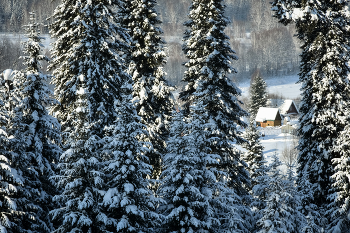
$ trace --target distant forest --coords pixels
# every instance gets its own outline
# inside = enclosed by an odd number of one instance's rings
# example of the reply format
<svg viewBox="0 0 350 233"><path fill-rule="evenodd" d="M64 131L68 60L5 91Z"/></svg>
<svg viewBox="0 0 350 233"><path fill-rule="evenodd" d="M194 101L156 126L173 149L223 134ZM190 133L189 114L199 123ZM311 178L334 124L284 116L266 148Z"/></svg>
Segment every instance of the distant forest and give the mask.
<svg viewBox="0 0 350 233"><path fill-rule="evenodd" d="M232 47L236 52L239 60L233 62L233 66L239 72L231 76L237 81L247 80L258 68L264 77L268 77L295 73L298 71L299 55L300 51L298 41L294 36L295 30L293 26L286 27L278 23L276 19L272 17L272 13L270 9L270 0L226 0L227 7L226 12L227 17L232 21L231 25L227 28L226 32L230 39ZM160 19L164 22L161 26L164 32L164 38L167 43L169 58L166 67L169 81L181 87L181 80L183 75L184 69L181 64L186 60L182 51L182 38L183 34L186 29L183 24L187 19L187 15L191 0L158 0ZM42 33L48 34L48 25L52 19L49 19L60 0L0 0L0 33L4 34L9 33L23 33L22 26L28 22L29 14L30 11L35 11L37 16L38 21L43 22ZM18 45L2 36L0 39L0 69L11 68L16 68L18 65L18 56L21 50Z"/></svg>

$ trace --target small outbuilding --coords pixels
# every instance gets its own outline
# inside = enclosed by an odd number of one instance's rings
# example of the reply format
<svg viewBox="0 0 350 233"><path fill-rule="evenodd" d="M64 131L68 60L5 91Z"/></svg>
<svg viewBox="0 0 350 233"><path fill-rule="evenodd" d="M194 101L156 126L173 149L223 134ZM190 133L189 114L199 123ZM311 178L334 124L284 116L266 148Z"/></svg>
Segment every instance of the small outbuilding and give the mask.
<svg viewBox="0 0 350 233"><path fill-rule="evenodd" d="M281 132L284 133L289 134L296 135L297 130L296 125L292 125L288 122L289 123L285 124L281 127Z"/></svg>
<svg viewBox="0 0 350 233"><path fill-rule="evenodd" d="M269 126L281 126L282 118L280 113L279 108L274 108L260 107L257 114L255 121L256 121L257 126L264 127L262 128Z"/></svg>
<svg viewBox="0 0 350 233"><path fill-rule="evenodd" d="M283 104L279 107L280 113L284 116L290 116L297 115L299 114L298 107L297 109L296 105L293 100L284 100Z"/></svg>

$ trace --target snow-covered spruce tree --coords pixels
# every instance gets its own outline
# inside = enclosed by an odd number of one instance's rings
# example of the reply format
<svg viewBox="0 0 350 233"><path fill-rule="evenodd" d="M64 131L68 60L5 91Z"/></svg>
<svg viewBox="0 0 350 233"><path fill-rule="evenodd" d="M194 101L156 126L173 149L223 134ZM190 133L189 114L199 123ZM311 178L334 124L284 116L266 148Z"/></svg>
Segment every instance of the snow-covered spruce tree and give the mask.
<svg viewBox="0 0 350 233"><path fill-rule="evenodd" d="M303 233L321 233L321 228L320 226L324 225L324 222L326 222L326 217L324 212L323 209L321 209L315 204L312 201L314 197L312 185L309 180L306 172L301 179L298 179L299 184L298 182L297 185L299 190L298 193L300 197L300 212L305 216L307 224L306 224L302 230Z"/></svg>
<svg viewBox="0 0 350 233"><path fill-rule="evenodd" d="M51 211L52 217L60 222L60 225L56 232L72 232L76 231L83 232L99 232L103 225L100 224L97 217L100 213L99 201L101 201L101 196L104 176L100 171L101 156L100 145L100 138L95 135L91 135L91 126L88 125L87 118L88 107L86 97L90 93L85 93L83 88L79 91L80 97L80 103L75 112L75 120L72 124L72 131L66 139L69 147L62 155L58 167L60 174L52 177L57 183L59 188L63 189L63 192L55 196L54 200L61 204L63 208L58 208Z"/></svg>
<svg viewBox="0 0 350 233"><path fill-rule="evenodd" d="M310 224L312 227L311 223L312 223L310 218L308 222L307 222L304 214L302 213L303 209L300 192L297 189L296 183L295 168L295 164L285 163L283 164L287 167L287 171L283 181L284 191L288 193L288 194L284 200L286 204L286 206L290 206L293 210L292 217L288 219L291 225L294 224L295 228L294 232L299 232L303 229L305 229L306 224Z"/></svg>
<svg viewBox="0 0 350 233"><path fill-rule="evenodd" d="M145 154L151 149L151 144L143 141L147 136L147 132L144 125L140 123L140 119L132 102L132 84L126 84L123 86L121 96L123 100L116 102L116 112L118 116L115 124L107 128L110 133L111 137L105 137L103 141L104 146L102 155L107 162L104 163L104 170L106 177L108 190L103 197L101 213L98 218L106 228L106 232L154 232L154 227L160 224L160 220L155 211L158 202L148 187L149 183L146 177L151 175L151 165L147 164L148 159Z"/></svg>
<svg viewBox="0 0 350 233"><path fill-rule="evenodd" d="M263 211L263 216L257 223L258 233L298 233L304 224L304 219L302 214L297 210L298 204L298 197L294 196L296 194L296 190L291 181L287 182L282 179L287 178L282 175L279 166L282 165L278 158L276 154L273 156L273 160L269 167L270 175L270 180L268 190L269 190L268 197L266 201L266 207Z"/></svg>
<svg viewBox="0 0 350 233"><path fill-rule="evenodd" d="M255 221L256 221L262 217L261 212L266 206L266 202L268 189L269 177L267 173L268 169L266 165L263 154L263 146L261 145L259 132L256 127L253 120L251 118L250 123L243 136L246 142L241 145L247 150L244 154L243 160L248 164L247 169L250 174L251 182L249 187L249 191L251 195L250 205L252 209Z"/></svg>
<svg viewBox="0 0 350 233"><path fill-rule="evenodd" d="M253 75L251 85L249 91L250 96L248 112L250 113L252 118L255 119L257 113L260 107L266 107L267 101L267 85L266 83L261 76L259 71L258 71L254 74Z"/></svg>
<svg viewBox="0 0 350 233"><path fill-rule="evenodd" d="M333 159L333 163L335 168L335 173L332 177L334 180L332 192L333 194L329 196L330 200L330 204L328 208L327 215L330 219L330 223L327 228L327 232L332 233L330 232L344 233L350 230L350 221L349 217L350 211L350 176L349 178L350 170L350 155L349 150L350 136L349 131L350 129L348 124L344 130L339 137L336 150L340 153L340 157Z"/></svg>
<svg viewBox="0 0 350 233"><path fill-rule="evenodd" d="M242 217L239 213L245 213L245 208L241 206L240 199L235 193L228 189L224 181L216 178L227 176L226 172L218 170L214 165L217 164L220 158L218 154L213 153L210 147L211 141L216 140L211 136L211 131L216 129L215 121L209 122L207 113L203 105L199 104L190 107L190 113L187 119L182 113L178 113L174 116L167 148L168 153L166 154L164 164L165 168L161 176L163 182L157 193L164 198L166 204L159 208L160 212L165 216L165 220L163 224L162 232L199 232L203 231L212 232L250 232L247 228L248 223Z"/></svg>
<svg viewBox="0 0 350 233"><path fill-rule="evenodd" d="M304 218L306 218L307 225L300 231L303 233L316 233L321 232L319 226L315 224L314 217L309 215L308 215Z"/></svg>
<svg viewBox="0 0 350 233"><path fill-rule="evenodd" d="M224 15L225 6L222 0L193 0L190 8L189 19L185 24L189 29L185 32L183 50L188 60L185 64L187 69L183 81L187 83L185 90L180 93L180 99L185 102L185 112L188 112L189 106L195 101L202 101L208 116L208 121L214 121L217 126L217 131L213 131L211 137L215 138L211 145L212 153L217 154L222 158L219 166L229 174L230 186L235 189L238 195L244 195L248 192L244 188L249 182L249 175L244 168L240 157L241 153L235 146L235 144L241 144L244 140L236 127L246 125L240 118L248 114L239 106L238 96L242 93L226 74L236 71L231 66L231 60L236 60L235 52L231 49L227 36L223 32L229 21Z"/></svg>
<svg viewBox="0 0 350 233"><path fill-rule="evenodd" d="M99 136L103 134L103 129L105 125L109 125L115 120L113 103L115 99L120 99L119 89L128 75L124 72L125 66L122 61L119 51L126 51L128 47L129 37L125 32L116 22L117 18L117 14L113 9L122 3L118 0L86 1L72 0L74 1L63 0L54 13L53 17L55 21L51 26L51 35L57 40L53 43L52 54L53 58L49 68L53 70L54 77L53 82L55 85L55 95L60 103L52 110L57 116L61 124L65 135L72 131L72 122L75 121L75 111L80 104L78 92L82 87L86 88L88 110L86 118L89 125L95 125L91 129Z"/></svg>
<svg viewBox="0 0 350 233"><path fill-rule="evenodd" d="M246 168L250 175L251 180L251 184L250 187L252 187L256 185L258 181L257 182L257 177L261 176L265 171L260 169L265 166L263 165L267 162L264 161L263 151L264 147L261 145L260 138L260 134L256 127L254 123L255 123L253 119L251 117L250 122L248 127L243 135L243 137L246 141L246 142L242 144L243 148L247 150L247 151L244 155L243 159L248 164L247 168Z"/></svg>
<svg viewBox="0 0 350 233"><path fill-rule="evenodd" d="M252 200L250 204L252 211L254 219L252 220L254 221L253 226L254 226L252 232L256 232L258 228L256 222L263 217L264 211L266 207L267 200L269 197L269 188L270 178L268 174L268 169L269 167L265 165L266 161L261 161L260 165L259 166L256 171L257 176L254 180L255 184L252 188L251 192L250 192L252 196Z"/></svg>
<svg viewBox="0 0 350 233"><path fill-rule="evenodd" d="M185 119L182 113L176 113L173 118L167 149L167 153L164 159L164 170L161 175L162 183L158 191L158 195L163 197L166 203L165 205L158 208L165 217L165 221L163 223L162 232L190 232L209 231L219 225L219 220L214 217L214 210L211 201L213 198L213 189L216 183L215 173L217 170L208 170L208 165L216 164L218 156L214 154L209 154L210 150L206 136L209 132L202 129L213 127L204 120L204 116L193 115L194 119ZM186 122L191 120L191 123Z"/></svg>
<svg viewBox="0 0 350 233"><path fill-rule="evenodd" d="M102 168L102 147L101 140L105 135L105 127L111 126L116 118L114 102L120 98L122 84L131 78L124 72L126 68L123 63L121 51L126 51L128 37L124 30L116 23L117 14L114 10L116 6L121 4L119 0L92 0L88 1L70 0L63 0L54 13L55 22L51 26L51 33L56 40L52 48L53 59L50 66L53 70L55 89L55 95L61 104L52 109L60 121L64 130L63 145L65 151L61 157L58 166L60 170L60 174L52 178L58 182L58 187L64 189L60 195L55 196L55 200L59 201L63 207L51 212L54 218L62 223L56 232L101 232L105 227L98 218L100 212L103 195L104 174Z"/></svg>
<svg viewBox="0 0 350 233"><path fill-rule="evenodd" d="M298 148L300 152L298 160L298 184L305 175L311 185L313 196L310 201L320 207L328 204L329 196L333 181L331 177L334 175L334 166L332 160L340 157L339 152L333 150L337 140L347 123L346 116L348 116L349 102L349 67L348 63L349 57L349 19L346 6L347 0L313 1L274 0L272 9L276 12L276 16L282 23L296 22L297 36L303 43L302 48L300 77L299 81L302 85L302 102L300 110L300 126L298 131L300 139ZM306 188L300 185L300 189Z"/></svg>
<svg viewBox="0 0 350 233"><path fill-rule="evenodd" d="M133 95L136 100L135 103L138 115L141 117L141 122L147 127L148 133L147 141L152 142L154 150L148 154L150 162L153 167L153 178L159 177L161 169L161 158L165 152L166 144L165 142L169 132L168 125L174 105L171 92L173 88L165 79L166 74L162 68L166 62L166 55L164 51L164 42L161 37L162 31L158 25L161 23L155 8L157 0L121 0L124 4L120 12L121 18L120 18L122 26L127 29L131 38L131 46L129 59L130 61L128 71L132 77L134 82L133 87Z"/></svg>
<svg viewBox="0 0 350 233"><path fill-rule="evenodd" d="M22 172L16 167L17 163L17 158L14 153L9 152L11 151L7 132L8 120L8 112L3 101L6 99L2 98L0 100L0 122L1 126L0 131L0 174L1 178L0 183L0 232L6 232L10 233L21 232L26 232L26 228L23 223L23 217L25 213L22 208L22 205L25 199L23 196L23 184L25 179L22 176ZM29 216L26 214L25 218Z"/></svg>
<svg viewBox="0 0 350 233"><path fill-rule="evenodd" d="M38 25L35 21L35 13L31 13L31 22L25 28L27 33L28 41L24 42L24 58L25 71L17 72L14 78L14 89L11 93L11 99L17 103L9 109L10 119L8 125L8 133L10 137L10 147L12 152L13 158L12 166L19 171L23 179L21 187L18 188L17 192L19 203L15 203L22 212L21 221L22 231L44 232L48 232L54 228L48 216L49 211L55 207L52 201L52 197L57 193L57 189L49 179L54 173L58 159L61 153L59 146L61 140L60 135L60 125L57 120L48 113L47 107L58 103L50 96L54 93L49 89L47 82L49 77L41 71L41 61L48 61L47 57L41 54L41 38L38 31Z"/></svg>

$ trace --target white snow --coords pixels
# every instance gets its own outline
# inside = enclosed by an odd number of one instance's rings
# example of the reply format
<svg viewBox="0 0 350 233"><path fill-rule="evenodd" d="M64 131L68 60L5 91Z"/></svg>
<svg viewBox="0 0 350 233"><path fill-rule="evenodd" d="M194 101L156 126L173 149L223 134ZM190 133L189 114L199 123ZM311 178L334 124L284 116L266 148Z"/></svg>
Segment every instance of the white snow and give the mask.
<svg viewBox="0 0 350 233"><path fill-rule="evenodd" d="M124 184L124 189L126 193L129 193L134 191L134 187L133 184L127 183Z"/></svg>
<svg viewBox="0 0 350 233"><path fill-rule="evenodd" d="M120 231L128 227L129 224L127 219L122 218L118 224L117 225L117 231Z"/></svg>
<svg viewBox="0 0 350 233"><path fill-rule="evenodd" d="M4 80L11 80L14 78L11 76L15 75L13 73L13 70L11 69L7 69L3 71L3 74Z"/></svg>
<svg viewBox="0 0 350 233"><path fill-rule="evenodd" d="M37 111L34 111L32 114L33 119L35 122L39 120L40 119Z"/></svg>
<svg viewBox="0 0 350 233"><path fill-rule="evenodd" d="M87 91L87 90L81 87L76 93L78 94L76 95L83 95L88 92Z"/></svg>
<svg viewBox="0 0 350 233"><path fill-rule="evenodd" d="M83 74L82 74L78 76L80 77L79 78L81 82L84 82L85 78Z"/></svg>
<svg viewBox="0 0 350 233"><path fill-rule="evenodd" d="M300 8L295 8L292 13L292 17L294 20L302 18L305 14L305 12Z"/></svg>
<svg viewBox="0 0 350 233"><path fill-rule="evenodd" d="M272 160L272 156L276 153L282 162L283 161L282 157L282 153L285 148L292 148L294 144L293 141L298 139L296 139L296 137L290 134L285 134L281 133L281 130L277 127L271 127L267 128L261 128L260 131L265 133L265 137L261 137L261 142L264 147L264 151L263 151L265 159L270 163ZM281 168L283 172L286 172L286 167L282 166L284 167Z"/></svg>
<svg viewBox="0 0 350 233"><path fill-rule="evenodd" d="M17 208L17 206L15 202L13 201L12 200L12 199L6 196L4 198L7 203L8 207L11 209L16 210Z"/></svg>
<svg viewBox="0 0 350 233"><path fill-rule="evenodd" d="M284 97L288 99L294 99L298 97L300 97L301 93L300 88L301 88L301 84L300 83L296 84L299 78L298 75L293 75L291 76L285 76L266 79L264 79L267 84L267 88L269 93L280 94ZM248 81L249 82L239 83L238 86L242 91L242 95L244 96L248 96L249 94L249 90L250 82Z"/></svg>

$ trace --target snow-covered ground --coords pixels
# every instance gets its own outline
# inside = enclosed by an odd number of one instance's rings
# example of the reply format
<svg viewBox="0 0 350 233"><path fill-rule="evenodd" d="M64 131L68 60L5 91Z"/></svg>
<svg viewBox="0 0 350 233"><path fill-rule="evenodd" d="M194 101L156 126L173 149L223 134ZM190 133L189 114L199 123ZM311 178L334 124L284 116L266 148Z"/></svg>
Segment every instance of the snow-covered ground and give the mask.
<svg viewBox="0 0 350 233"><path fill-rule="evenodd" d="M275 154L279 157L282 162L286 162L284 158L283 157L283 151L286 150L290 151L297 146L298 140L296 136L289 134L281 133L281 129L278 128L280 127L271 127L269 128L259 128L260 133L264 132L265 136L260 138L261 143L264 148L263 152L265 160L266 160L268 165L272 160L272 156ZM286 170L287 167L283 165L281 168L282 172L286 173L287 169ZM241 150L243 152L247 151L246 150L240 146L236 145L237 149Z"/></svg>
<svg viewBox="0 0 350 233"><path fill-rule="evenodd" d="M284 149L291 149L296 146L298 141L296 137L290 134L286 134L280 133L280 130L271 130L272 134L266 134L265 132L265 137L261 137L261 142L264 147L264 156L268 163L272 161L272 156L276 153L282 162L283 161L284 161L282 154ZM281 169L285 171L286 167L282 167ZM267 132L263 129L260 130Z"/></svg>
<svg viewBox="0 0 350 233"><path fill-rule="evenodd" d="M298 80L298 76L297 75L294 75L290 76L286 76L271 78L265 80L267 84L268 90L269 93L280 94L285 97L287 98L294 99L300 96L301 92L300 90L301 86L301 84L295 84ZM242 95L244 96L248 96L249 92L249 85L250 85L249 81L243 83L239 83L238 86L242 91Z"/></svg>

